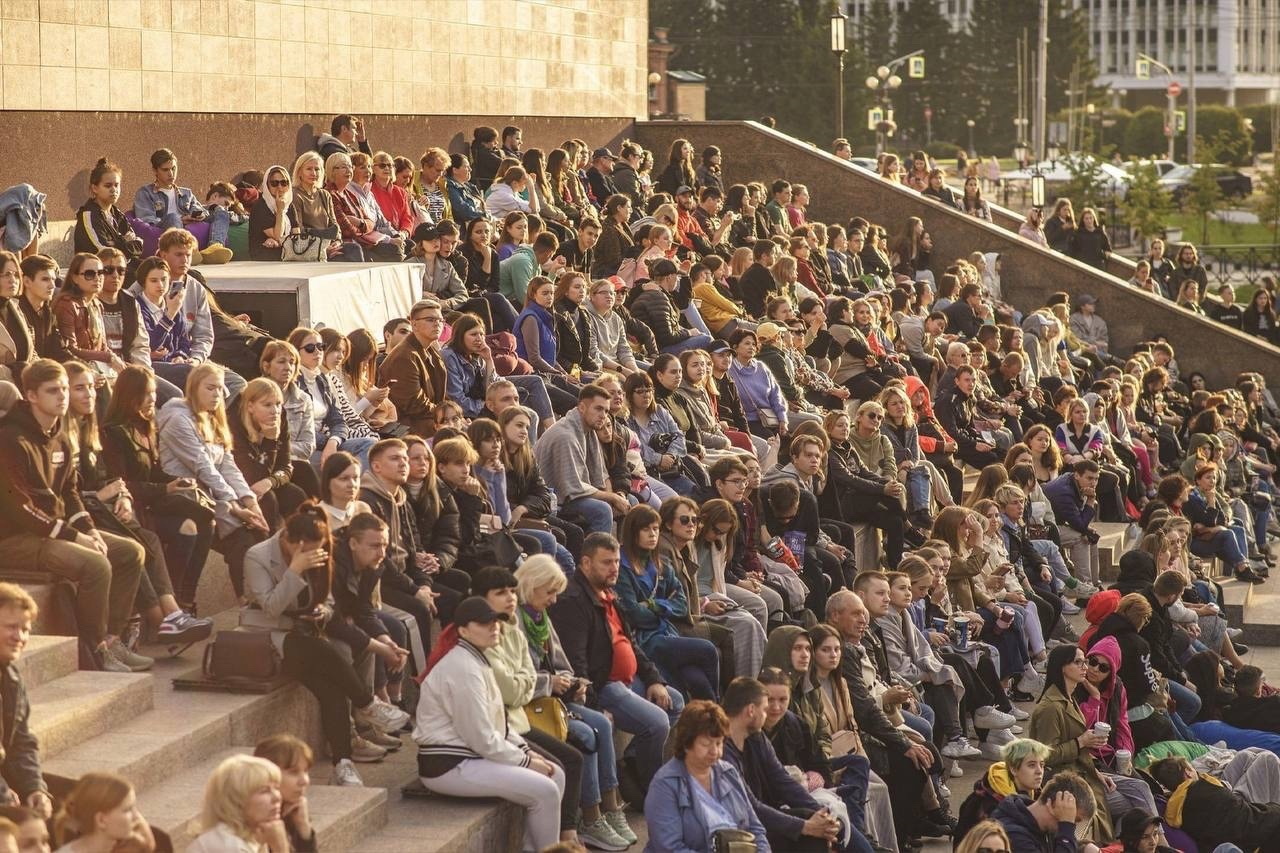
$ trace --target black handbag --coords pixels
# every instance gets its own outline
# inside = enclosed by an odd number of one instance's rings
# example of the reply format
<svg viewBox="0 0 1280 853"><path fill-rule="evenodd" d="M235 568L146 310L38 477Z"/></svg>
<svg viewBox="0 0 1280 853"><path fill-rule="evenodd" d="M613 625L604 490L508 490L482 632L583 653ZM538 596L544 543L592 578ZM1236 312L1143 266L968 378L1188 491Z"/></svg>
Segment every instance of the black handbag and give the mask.
<svg viewBox="0 0 1280 853"><path fill-rule="evenodd" d="M210 522L216 517L216 503L211 496L198 487L164 494L148 507L154 514L173 515L192 519L198 522Z"/></svg>

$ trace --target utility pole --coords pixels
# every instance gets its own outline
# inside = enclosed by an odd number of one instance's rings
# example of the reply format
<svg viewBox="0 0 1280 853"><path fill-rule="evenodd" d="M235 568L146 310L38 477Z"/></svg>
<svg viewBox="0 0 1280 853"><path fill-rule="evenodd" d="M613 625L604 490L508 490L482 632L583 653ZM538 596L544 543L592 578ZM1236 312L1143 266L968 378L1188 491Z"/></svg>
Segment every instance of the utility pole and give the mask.
<svg viewBox="0 0 1280 853"><path fill-rule="evenodd" d="M1187 133L1187 160L1189 164L1196 162L1196 112L1197 108L1196 85L1196 40L1196 12L1197 0L1187 0L1187 46L1188 68Z"/></svg>
<svg viewBox="0 0 1280 853"><path fill-rule="evenodd" d="M1049 0L1040 0L1036 89L1034 154L1036 162L1042 162L1045 157L1045 148L1047 125L1047 55L1049 42L1048 33L1048 10Z"/></svg>

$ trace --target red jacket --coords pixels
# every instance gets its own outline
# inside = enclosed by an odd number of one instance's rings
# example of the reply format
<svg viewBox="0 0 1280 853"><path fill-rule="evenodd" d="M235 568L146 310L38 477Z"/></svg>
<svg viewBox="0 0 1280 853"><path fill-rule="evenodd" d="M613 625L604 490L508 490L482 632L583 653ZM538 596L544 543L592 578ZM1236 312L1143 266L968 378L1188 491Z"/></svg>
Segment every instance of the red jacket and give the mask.
<svg viewBox="0 0 1280 853"><path fill-rule="evenodd" d="M927 387L917 376L906 376L905 383L909 399L911 399L919 433L919 442L921 449L926 455L939 452L944 441L955 443L953 439L934 415L930 394ZM923 390L924 395L922 403L918 406L914 402L917 391Z"/></svg>
<svg viewBox="0 0 1280 853"><path fill-rule="evenodd" d="M402 188L391 182L386 188L381 187L375 179L371 186L372 194L383 214L386 218L397 231L412 232L414 219L410 209L408 196Z"/></svg>

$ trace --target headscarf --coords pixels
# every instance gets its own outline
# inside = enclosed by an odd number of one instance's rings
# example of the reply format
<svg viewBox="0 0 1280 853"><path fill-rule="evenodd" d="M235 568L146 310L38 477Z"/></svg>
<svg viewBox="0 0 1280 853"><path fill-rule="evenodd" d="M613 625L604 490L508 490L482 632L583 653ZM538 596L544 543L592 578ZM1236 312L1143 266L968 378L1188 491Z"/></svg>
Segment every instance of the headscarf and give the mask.
<svg viewBox="0 0 1280 853"><path fill-rule="evenodd" d="M265 200L267 206L273 215L279 218L276 199L270 191L268 184L271 174L278 171L291 181L282 200L286 209L290 206L293 200L292 183L292 177L288 169L279 165L272 165L265 170L260 188L261 198Z"/></svg>

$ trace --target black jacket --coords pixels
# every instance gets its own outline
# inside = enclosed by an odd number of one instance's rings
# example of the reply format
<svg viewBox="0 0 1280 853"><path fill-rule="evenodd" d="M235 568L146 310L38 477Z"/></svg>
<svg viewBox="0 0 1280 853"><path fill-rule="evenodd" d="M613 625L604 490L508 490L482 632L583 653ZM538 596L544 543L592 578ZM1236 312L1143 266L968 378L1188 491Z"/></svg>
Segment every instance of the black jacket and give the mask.
<svg viewBox="0 0 1280 853"><path fill-rule="evenodd" d="M610 180L615 186L616 191L627 195L631 200L634 209L638 211L643 210L644 202L641 193L641 184L637 173L630 163L620 160L615 163L613 171L610 176Z"/></svg>
<svg viewBox="0 0 1280 853"><path fill-rule="evenodd" d="M991 817L1003 826L1009 836L1011 849L1020 853L1074 853L1078 849L1075 837L1075 823L1060 822L1056 834L1051 835L1040 828L1035 818L1029 811L1031 800L1021 795L1010 795L1000 802Z"/></svg>
<svg viewBox="0 0 1280 853"><path fill-rule="evenodd" d="M557 300L553 307L557 345L556 361L567 372L577 365L584 372L599 372L600 366L593 356L595 348L593 333L583 308L575 304L566 297Z"/></svg>
<svg viewBox="0 0 1280 853"><path fill-rule="evenodd" d="M1102 620L1090 643L1095 643L1108 636L1115 637L1121 652L1120 678L1125 689L1129 707L1137 707L1150 702L1157 688L1156 674L1151 665L1151 649L1149 644L1137 631L1130 620L1123 615L1112 613Z"/></svg>
<svg viewBox="0 0 1280 853"><path fill-rule="evenodd" d="M854 716L865 741L868 737L873 738L886 748L904 755L910 747L910 742L892 723L885 714L879 702L870 692L862 677L862 660L867 653L863 646L844 641L841 662L841 671L847 685L853 706Z"/></svg>
<svg viewBox="0 0 1280 853"><path fill-rule="evenodd" d="M609 197L621 191L610 175L603 174L596 166L591 166L587 171L589 187L598 207L603 208Z"/></svg>
<svg viewBox="0 0 1280 853"><path fill-rule="evenodd" d="M1160 603L1151 588L1141 591L1152 607L1152 616L1140 633L1143 638L1150 644L1152 665L1157 671L1171 680L1182 684L1186 684L1186 677L1171 643L1173 629L1167 606Z"/></svg>
<svg viewBox="0 0 1280 853"><path fill-rule="evenodd" d="M764 317L766 303L770 294L778 289L770 270L757 262L753 262L743 273L738 283L738 290L748 314L754 318Z"/></svg>
<svg viewBox="0 0 1280 853"><path fill-rule="evenodd" d="M334 614L325 627L328 634L347 643L357 655L367 648L370 639L384 635L386 630L377 613L378 608L374 604L374 593L385 572L397 571L385 562L373 570L356 570L349 540L349 530L345 528L334 534L332 593L334 601Z"/></svg>
<svg viewBox="0 0 1280 853"><path fill-rule="evenodd" d="M1228 787L1200 778L1182 785L1170 798L1168 812L1180 812L1181 821L1171 823L1189 834L1200 849L1208 851L1228 841L1247 850L1276 851L1280 830L1280 804L1259 804L1251 802Z"/></svg>
<svg viewBox="0 0 1280 853"><path fill-rule="evenodd" d="M804 771L817 773L823 778L825 787L832 784L832 772L829 759L810 730L793 711L787 710L772 730L765 731L777 758L784 765L796 766Z"/></svg>
<svg viewBox="0 0 1280 853"><path fill-rule="evenodd" d="M796 841L800 839L805 819L821 807L807 790L788 774L763 731L747 736L741 751L730 737L725 737L723 759L738 769L745 784L753 807L769 835Z"/></svg>
<svg viewBox="0 0 1280 853"><path fill-rule="evenodd" d="M1280 695L1253 697L1238 696L1222 709L1222 718L1224 722L1237 727L1280 734Z"/></svg>
<svg viewBox="0 0 1280 853"><path fill-rule="evenodd" d="M943 312L947 318L947 331L965 338L976 338L982 323L971 306L966 301L957 300L945 308Z"/></svg>
<svg viewBox="0 0 1280 853"><path fill-rule="evenodd" d="M17 300L18 307L29 328L35 356L51 359L63 363L73 358L66 341L59 331L51 300L38 312L24 296L19 296Z"/></svg>
<svg viewBox="0 0 1280 853"><path fill-rule="evenodd" d="M590 679L591 684L588 689L588 704L595 707L597 703L595 693L608 683L613 661L613 636L605 611L604 602L579 571L568 580L568 586L549 611L565 653L576 675ZM646 687L663 681L656 668L633 639L624 619L619 610L619 622L634 651L637 663L637 675Z"/></svg>
<svg viewBox="0 0 1280 853"><path fill-rule="evenodd" d="M3 748L3 757L0 761L0 798L12 791L24 803L33 792L48 791L42 776L37 738L28 728L30 708L26 690L17 667L11 664L0 672L0 727L0 744Z"/></svg>
<svg viewBox="0 0 1280 853"><path fill-rule="evenodd" d="M680 324L680 313L670 295L659 286L643 287L629 308L634 318L652 329L658 346L664 348L685 340L692 336L693 332Z"/></svg>
<svg viewBox="0 0 1280 853"><path fill-rule="evenodd" d="M0 469L7 475L0 479L0 539L23 533L43 538L74 541L78 533L93 531L94 525L81 501L79 477L70 443L57 423L52 431L46 433L35 420L28 402L22 399L0 422Z"/></svg>

